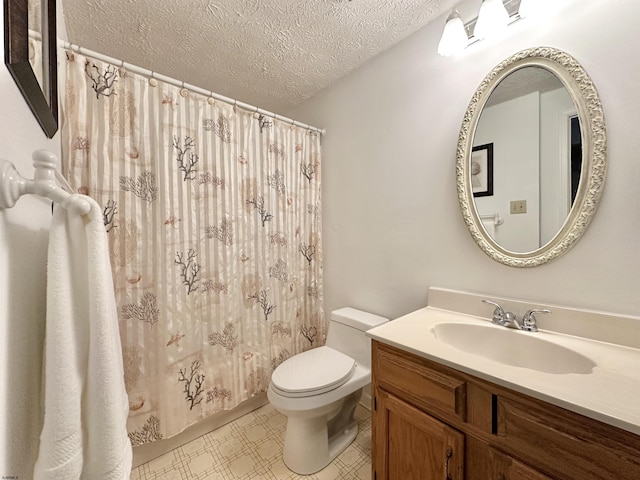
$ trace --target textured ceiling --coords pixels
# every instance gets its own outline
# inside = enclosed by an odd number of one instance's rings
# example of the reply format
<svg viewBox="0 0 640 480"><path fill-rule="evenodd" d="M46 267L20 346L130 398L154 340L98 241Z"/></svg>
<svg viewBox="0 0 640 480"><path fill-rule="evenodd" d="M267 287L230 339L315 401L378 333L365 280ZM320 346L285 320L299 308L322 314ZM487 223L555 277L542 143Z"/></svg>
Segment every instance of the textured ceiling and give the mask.
<svg viewBox="0 0 640 480"><path fill-rule="evenodd" d="M508 101L535 92L543 93L558 89L564 86L561 80L553 72L541 67L528 66L519 69L511 73L500 81L499 85L494 89L486 103L487 107Z"/></svg>
<svg viewBox="0 0 640 480"><path fill-rule="evenodd" d="M409 35L452 7L459 0L137 0L62 0L69 42L259 107L283 114Z"/></svg>

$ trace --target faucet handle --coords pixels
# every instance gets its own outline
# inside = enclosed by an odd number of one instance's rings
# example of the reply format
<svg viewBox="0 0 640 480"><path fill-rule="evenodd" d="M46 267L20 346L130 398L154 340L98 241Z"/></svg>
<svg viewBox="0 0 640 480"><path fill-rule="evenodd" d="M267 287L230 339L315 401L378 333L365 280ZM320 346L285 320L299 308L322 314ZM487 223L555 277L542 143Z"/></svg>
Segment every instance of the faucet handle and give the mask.
<svg viewBox="0 0 640 480"><path fill-rule="evenodd" d="M493 314L492 323L499 325L504 325L505 321L505 313L502 307L497 303L488 300L482 299L481 302L491 305L495 307Z"/></svg>
<svg viewBox="0 0 640 480"><path fill-rule="evenodd" d="M536 321L535 314L539 313L543 313L547 314L552 312L547 309L529 309L523 317L523 322L522 329L531 332L537 332L538 330Z"/></svg>

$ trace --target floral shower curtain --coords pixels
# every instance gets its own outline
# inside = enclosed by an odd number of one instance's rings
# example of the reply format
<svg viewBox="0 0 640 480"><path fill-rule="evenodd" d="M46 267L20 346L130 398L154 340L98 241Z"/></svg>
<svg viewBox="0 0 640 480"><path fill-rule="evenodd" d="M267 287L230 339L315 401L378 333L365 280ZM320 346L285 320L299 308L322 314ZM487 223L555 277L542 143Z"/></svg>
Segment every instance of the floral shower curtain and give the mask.
<svg viewBox="0 0 640 480"><path fill-rule="evenodd" d="M130 400L129 434L134 446L174 435L208 415L231 408L267 388L272 370L289 356L324 343L326 330L322 304L321 216L320 183L321 156L319 136L300 127L268 118L67 50L64 56L66 89L63 104L63 168L76 191L90 195L103 207L105 228L108 233L124 357L125 381Z"/></svg>

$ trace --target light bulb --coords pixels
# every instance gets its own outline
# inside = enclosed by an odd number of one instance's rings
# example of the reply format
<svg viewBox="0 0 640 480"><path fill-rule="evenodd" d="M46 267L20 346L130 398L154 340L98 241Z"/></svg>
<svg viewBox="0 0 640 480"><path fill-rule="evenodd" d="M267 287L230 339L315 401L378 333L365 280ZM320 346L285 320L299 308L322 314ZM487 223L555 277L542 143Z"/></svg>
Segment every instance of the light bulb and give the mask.
<svg viewBox="0 0 640 480"><path fill-rule="evenodd" d="M526 18L526 17L531 15L533 2L529 0L521 0L518 10L518 15L522 18Z"/></svg>
<svg viewBox="0 0 640 480"><path fill-rule="evenodd" d="M557 3L552 4L552 0L521 0L518 10L518 14L520 18L530 18L539 17L543 12L547 12L554 9L552 5L557 5Z"/></svg>
<svg viewBox="0 0 640 480"><path fill-rule="evenodd" d="M502 1L503 0L483 0L474 30L474 36L480 39L484 39L499 35L508 27L509 15Z"/></svg>
<svg viewBox="0 0 640 480"><path fill-rule="evenodd" d="M438 46L438 53L442 56L451 56L461 52L468 45L468 39L464 24L457 9L454 8L451 14L448 16L441 39Z"/></svg>

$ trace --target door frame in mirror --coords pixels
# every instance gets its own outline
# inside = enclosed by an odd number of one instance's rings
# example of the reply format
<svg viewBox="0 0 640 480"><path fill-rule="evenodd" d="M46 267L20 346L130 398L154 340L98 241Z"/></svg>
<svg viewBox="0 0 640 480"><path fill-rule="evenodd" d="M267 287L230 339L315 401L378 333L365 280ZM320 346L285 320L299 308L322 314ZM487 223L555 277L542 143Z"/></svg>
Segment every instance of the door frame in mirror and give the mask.
<svg viewBox="0 0 640 480"><path fill-rule="evenodd" d="M45 74L44 83L41 87L31 66L29 59L28 0L4 0L4 36L5 64L34 115L47 137L52 139L58 128L57 69L56 0L42 0L43 35L42 40L43 58L48 59L42 67Z"/></svg>
<svg viewBox="0 0 640 480"><path fill-rule="evenodd" d="M597 208L602 192L606 171L606 131L603 109L595 87L587 73L573 57L565 52L551 47L536 47L518 52L496 66L484 79L474 94L465 113L458 139L456 159L456 178L458 197L463 217L472 237L483 251L495 260L512 267L531 267L549 262L563 255L578 241L590 222ZM581 126L583 151L581 177L576 199L562 228L549 242L535 251L520 253L507 250L500 246L485 230L473 200L470 167L474 133L486 101L502 79L514 71L529 66L542 67L554 73L562 82L571 96L576 107Z"/></svg>

